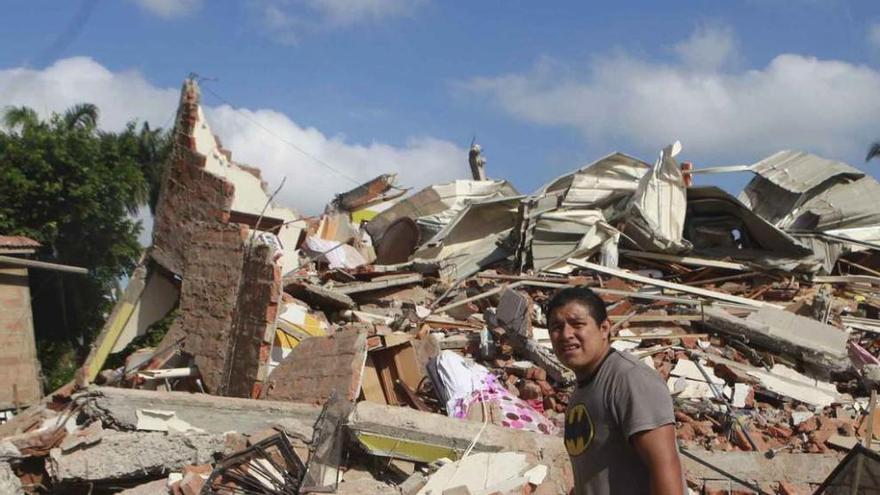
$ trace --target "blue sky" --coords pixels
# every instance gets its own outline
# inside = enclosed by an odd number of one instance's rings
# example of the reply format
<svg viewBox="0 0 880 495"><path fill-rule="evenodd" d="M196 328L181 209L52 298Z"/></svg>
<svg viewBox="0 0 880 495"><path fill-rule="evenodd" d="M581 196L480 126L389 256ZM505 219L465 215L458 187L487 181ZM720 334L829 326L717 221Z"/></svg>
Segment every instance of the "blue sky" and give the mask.
<svg viewBox="0 0 880 495"><path fill-rule="evenodd" d="M0 105L29 105L44 113L61 110L78 101L91 101L102 107L104 125L111 130L134 118L169 126L181 80L192 71L206 78L202 84L236 108L205 91L202 98L215 131L237 159L260 167L271 184L287 176L282 203L311 212L352 183L328 171L311 155L360 181L386 171L398 171L403 185L420 187L432 182L467 176L466 150L474 134L486 152L489 176L509 179L526 193L554 177L618 149L652 162L659 149L675 138L683 141L683 157L701 166L750 163L780 148L805 149L875 172L880 163L865 165L862 158L872 138L880 139L880 5L875 1L813 0L751 0L716 2L480 2L424 0L150 0L6 1L0 35ZM742 174L711 179L734 191L750 177Z"/></svg>

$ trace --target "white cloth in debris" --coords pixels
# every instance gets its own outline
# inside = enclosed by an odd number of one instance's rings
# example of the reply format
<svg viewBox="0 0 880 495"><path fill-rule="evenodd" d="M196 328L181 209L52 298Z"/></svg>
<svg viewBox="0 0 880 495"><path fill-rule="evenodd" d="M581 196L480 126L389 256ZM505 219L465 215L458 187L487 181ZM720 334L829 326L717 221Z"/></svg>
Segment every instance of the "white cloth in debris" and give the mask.
<svg viewBox="0 0 880 495"><path fill-rule="evenodd" d="M343 244L337 241L327 240L312 236L306 236L306 246L308 250L317 253L321 253L328 261L330 268L354 268L363 265L368 263L359 252L353 247L347 244Z"/></svg>
<svg viewBox="0 0 880 495"><path fill-rule="evenodd" d="M481 387L485 376L489 374L488 370L483 366L467 360L454 352L443 349L437 359L438 373L449 398L446 406L447 414L453 417L455 410L455 405L461 400L469 396Z"/></svg>

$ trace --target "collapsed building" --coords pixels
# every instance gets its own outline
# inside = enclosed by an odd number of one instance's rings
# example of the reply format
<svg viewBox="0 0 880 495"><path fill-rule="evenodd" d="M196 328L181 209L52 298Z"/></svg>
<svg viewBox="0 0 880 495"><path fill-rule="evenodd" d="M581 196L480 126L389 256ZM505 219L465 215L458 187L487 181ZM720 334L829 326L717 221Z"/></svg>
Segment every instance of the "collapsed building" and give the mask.
<svg viewBox="0 0 880 495"><path fill-rule="evenodd" d="M543 305L559 287L588 285L606 301L614 332L613 348L634 354L666 380L676 408L676 429L690 490L695 493L804 493L870 485L879 431L875 389L880 381L880 207L870 200L880 183L852 166L803 153L783 150L752 165L697 169L677 162L681 144L664 147L654 164L617 152L548 182L532 194L521 194L508 181L488 179L478 145L469 154L473 179L433 185L408 196L389 173L336 196L318 218L275 205L258 169L237 163L211 131L201 107L196 82L184 82L171 155L156 211L152 243L116 304L74 383L46 396L0 426L0 485L5 493L64 491L72 493L385 493L412 494L568 493L573 479L560 432L575 376L552 355ZM756 175L738 198L718 188L692 185L693 175L745 170ZM159 345L134 349L129 344L164 322L171 322ZM125 365L107 366L108 356L123 353Z"/></svg>

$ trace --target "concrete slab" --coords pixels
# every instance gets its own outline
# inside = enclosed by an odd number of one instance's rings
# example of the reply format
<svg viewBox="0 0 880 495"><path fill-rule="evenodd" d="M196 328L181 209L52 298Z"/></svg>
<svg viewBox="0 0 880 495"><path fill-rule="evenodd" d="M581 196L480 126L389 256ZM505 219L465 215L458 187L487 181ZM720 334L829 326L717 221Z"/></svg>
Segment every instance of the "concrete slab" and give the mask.
<svg viewBox="0 0 880 495"><path fill-rule="evenodd" d="M106 431L98 444L68 453L64 453L58 448L51 450L46 462L47 473L57 482L74 481L90 481L95 482L116 480L160 474L180 470L186 465L210 463L214 461L214 456L223 454L225 444L225 434L168 434L156 432L114 432Z"/></svg>
<svg viewBox="0 0 880 495"><path fill-rule="evenodd" d="M23 495L24 493L20 479L15 474L9 464L5 462L0 462L0 493L11 495Z"/></svg>
<svg viewBox="0 0 880 495"><path fill-rule="evenodd" d="M222 434L229 431L236 431L243 434L250 434L271 428L275 423L282 423L292 430L311 433L311 428L322 409L314 405L290 402L263 401L250 399L233 398L183 392L165 392L103 387L93 387L73 398L89 417L101 420L117 429L135 430L138 423L137 410L156 409L176 412L174 416L191 425L195 425L209 433Z"/></svg>

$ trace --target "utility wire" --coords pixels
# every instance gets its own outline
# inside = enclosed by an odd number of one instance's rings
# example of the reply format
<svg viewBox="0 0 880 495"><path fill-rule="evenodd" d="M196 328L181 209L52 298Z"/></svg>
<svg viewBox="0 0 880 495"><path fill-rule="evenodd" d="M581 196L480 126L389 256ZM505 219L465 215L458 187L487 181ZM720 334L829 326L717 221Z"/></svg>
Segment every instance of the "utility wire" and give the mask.
<svg viewBox="0 0 880 495"><path fill-rule="evenodd" d="M363 182L357 180L321 159L304 150L294 143L280 135L239 109L233 104L213 90L206 86L202 86L202 88L222 102L230 106L233 110L241 115L249 121L280 141L290 146L305 156L313 160L343 178L349 181L355 185L359 185Z"/></svg>

